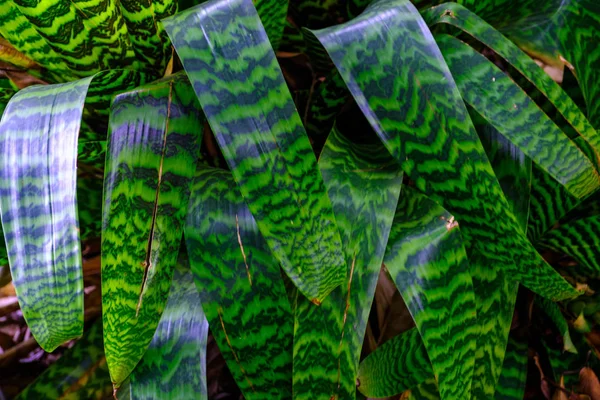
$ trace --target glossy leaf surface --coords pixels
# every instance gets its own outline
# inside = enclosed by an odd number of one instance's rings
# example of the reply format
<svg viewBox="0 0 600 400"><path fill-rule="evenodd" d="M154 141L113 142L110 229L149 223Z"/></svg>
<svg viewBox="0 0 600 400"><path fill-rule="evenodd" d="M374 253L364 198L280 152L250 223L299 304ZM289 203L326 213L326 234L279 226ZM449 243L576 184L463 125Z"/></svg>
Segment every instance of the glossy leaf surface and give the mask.
<svg viewBox="0 0 600 400"><path fill-rule="evenodd" d="M291 398L293 319L278 262L272 255L266 242L261 235L254 219L242 197L232 176L228 171L200 166L195 178L190 199L185 229L185 237L191 266L204 310L214 336L234 378L247 399L287 399Z"/></svg>
<svg viewBox="0 0 600 400"><path fill-rule="evenodd" d="M105 172L102 241L102 291L105 349L112 379L117 387L125 380L142 357L153 336L165 306L183 232L182 224L186 214L191 184L198 156L202 117L195 96L185 76L178 74L117 96L112 104Z"/></svg>
<svg viewBox="0 0 600 400"><path fill-rule="evenodd" d="M428 353L443 398L470 398L475 358L476 341L479 331L477 324L475 299L468 261L457 222L446 210L412 188L406 187L403 192L394 217L394 222L387 247L384 263L400 292L415 321Z"/></svg>
<svg viewBox="0 0 600 400"><path fill-rule="evenodd" d="M318 305L330 292L343 282L345 269L340 240L329 199L309 142L262 24L250 0L213 0L191 9L163 22L180 57L220 147L264 238L288 275L301 292Z"/></svg>
<svg viewBox="0 0 600 400"><path fill-rule="evenodd" d="M206 353L208 325L186 256L181 254L175 269L168 300L155 334L144 356L131 375L128 383L119 392L119 399L189 399L192 393L195 399L207 399L206 374Z"/></svg>
<svg viewBox="0 0 600 400"><path fill-rule="evenodd" d="M90 84L102 86L105 98L118 91L139 85L140 78L134 71L116 70L101 73L91 77L65 84L29 87L14 94L5 111L0 126L0 151L2 163L0 175L0 204L3 228L13 280L24 316L36 340L46 351L51 351L61 344L82 334L83 324L83 284L81 276L81 262L79 228L76 193L78 133L84 105Z"/></svg>
<svg viewBox="0 0 600 400"><path fill-rule="evenodd" d="M319 160L319 165L332 202L335 216L340 232L348 269L346 281L332 292L319 307L298 296L296 305L294 337L294 365L293 394L296 399L334 398L353 399L355 395L358 364L370 310L381 265L402 184L402 174L398 165L385 150L381 142L373 145L352 143L335 128L330 134Z"/></svg>

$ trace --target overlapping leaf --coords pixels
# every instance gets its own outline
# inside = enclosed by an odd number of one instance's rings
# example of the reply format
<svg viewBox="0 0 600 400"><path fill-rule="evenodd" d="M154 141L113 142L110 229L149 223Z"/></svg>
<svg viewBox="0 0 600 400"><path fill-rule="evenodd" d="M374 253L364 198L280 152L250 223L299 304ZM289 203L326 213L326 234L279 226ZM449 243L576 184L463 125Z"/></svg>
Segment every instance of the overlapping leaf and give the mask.
<svg viewBox="0 0 600 400"><path fill-rule="evenodd" d="M263 27L250 0L213 0L164 21L165 27L182 61L221 149L264 238L288 275L301 292L318 304L343 281L345 270L340 241L331 206L309 142Z"/></svg>
<svg viewBox="0 0 600 400"><path fill-rule="evenodd" d="M384 261L416 323L425 345L443 398L470 398L477 336L479 329L477 325L475 300L468 262L457 223L447 211L412 188L408 187L403 191L396 213Z"/></svg>
<svg viewBox="0 0 600 400"><path fill-rule="evenodd" d="M102 239L102 291L105 349L112 380L118 388L142 357L153 336L166 303L174 267L176 262L183 230L182 224L187 211L191 181L194 175L199 152L199 138L201 130L201 113L191 86L183 74L178 74L117 96L112 104L105 173Z"/></svg>
<svg viewBox="0 0 600 400"><path fill-rule="evenodd" d="M600 179L595 169L589 160L567 136L541 111L531 98L493 63L461 41L448 35L437 35L436 39L465 102L469 104L503 135L536 163L553 178L562 184L569 193L578 198L583 198L596 190L600 184Z"/></svg>
<svg viewBox="0 0 600 400"><path fill-rule="evenodd" d="M380 347L361 362L358 373L358 390L366 396L375 398L393 396L433 378L433 374L427 353L417 329L413 328L391 339Z"/></svg>
<svg viewBox="0 0 600 400"><path fill-rule="evenodd" d="M193 185L185 229L185 237L191 266L200 295L203 309L211 326L211 330L235 380L247 399L289 399L292 394L292 359L293 317L278 262L272 255L239 191L231 174L224 170L200 166Z"/></svg>
<svg viewBox="0 0 600 400"><path fill-rule="evenodd" d="M459 220L470 252L478 251L485 259L482 265L501 271L544 296L556 299L576 296L577 292L540 257L525 237L509 207L472 125L450 73L436 44L418 13L410 3L400 0L381 0L371 4L363 14L348 24L315 32L331 57L359 106L387 148L420 190L449 210Z"/></svg>
<svg viewBox="0 0 600 400"><path fill-rule="evenodd" d="M189 399L193 392L194 399L207 400L206 363L206 350L208 330L208 323L202 309L199 295L194 283L186 253L180 255L174 274L167 304L151 343L143 358L132 373L128 383L119 392L119 399Z"/></svg>
<svg viewBox="0 0 600 400"><path fill-rule="evenodd" d="M527 375L528 351L527 341L515 337L511 334L509 338L503 364L494 399L499 400L522 400L525 392Z"/></svg>
<svg viewBox="0 0 600 400"><path fill-rule="evenodd" d="M32 383L20 393L17 399L25 400L29 399L66 400L103 400L113 392L103 347L102 332L102 324L99 320L86 332L82 338L57 361L45 371Z"/></svg>
<svg viewBox="0 0 600 400"><path fill-rule="evenodd" d="M0 174L0 203L2 222L13 279L23 314L35 338L45 350L51 351L64 342L82 334L83 324L83 289L76 194L78 132L86 95L91 85L103 86L105 98L117 91L138 86L141 77L133 71L113 70L66 84L28 87L14 95L5 110L0 127L0 150L2 166Z"/></svg>
<svg viewBox="0 0 600 400"><path fill-rule="evenodd" d="M335 128L330 134L319 160L319 165L332 202L335 216L342 238L342 243L348 268L346 281L332 292L319 307L302 298L298 298L295 314L293 392L296 399L332 398L349 399L355 398L358 364L367 322L384 253L402 183L402 174L398 165L380 143L373 145L354 145Z"/></svg>

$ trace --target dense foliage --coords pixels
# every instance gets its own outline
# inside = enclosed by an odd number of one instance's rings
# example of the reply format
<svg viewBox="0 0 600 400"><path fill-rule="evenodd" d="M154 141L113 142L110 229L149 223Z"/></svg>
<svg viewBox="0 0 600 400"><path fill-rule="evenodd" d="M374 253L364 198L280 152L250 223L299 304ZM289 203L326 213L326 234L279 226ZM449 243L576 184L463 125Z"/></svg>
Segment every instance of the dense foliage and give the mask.
<svg viewBox="0 0 600 400"><path fill-rule="evenodd" d="M156 399L225 398L227 394L211 381L229 374L245 399L346 399L397 396L416 399L600 398L597 376L600 311L596 291L600 289L600 49L600 6L592 0L464 0L456 3L398 0L281 0L141 1L0 0L0 213L5 246L0 264L9 265L16 296L31 334L46 352L74 345L18 396L23 399L107 398ZM101 319L89 314L90 249L101 237ZM211 343L215 342L228 367L211 374Z"/></svg>

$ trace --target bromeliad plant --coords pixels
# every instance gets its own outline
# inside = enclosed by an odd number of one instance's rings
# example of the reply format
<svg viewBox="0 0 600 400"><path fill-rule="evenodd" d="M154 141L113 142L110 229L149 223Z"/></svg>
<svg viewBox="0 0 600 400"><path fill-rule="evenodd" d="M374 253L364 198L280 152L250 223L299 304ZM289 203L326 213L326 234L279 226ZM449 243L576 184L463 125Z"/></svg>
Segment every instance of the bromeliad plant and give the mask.
<svg viewBox="0 0 600 400"><path fill-rule="evenodd" d="M91 2L0 0L1 119L0 126L0 212L8 262L23 315L40 346L48 352L83 334L81 340L21 394L20 398L101 398L112 393L120 398L176 399L207 398L206 357L208 327L245 399L345 399L404 395L413 398L468 399L523 399L530 353L535 353L544 395L592 394L596 354L594 325L599 316L595 293L600 277L598 191L600 184L600 56L594 37L600 27L600 9L590 0L553 2L471 1L435 5L403 0L346 1L214 0L199 4L102 0ZM82 242L102 236L102 319L84 334ZM560 74L556 83L524 50ZM386 294L386 283L394 282L403 303ZM411 315L409 322L393 316L405 308ZM566 371L581 371L581 387Z"/></svg>

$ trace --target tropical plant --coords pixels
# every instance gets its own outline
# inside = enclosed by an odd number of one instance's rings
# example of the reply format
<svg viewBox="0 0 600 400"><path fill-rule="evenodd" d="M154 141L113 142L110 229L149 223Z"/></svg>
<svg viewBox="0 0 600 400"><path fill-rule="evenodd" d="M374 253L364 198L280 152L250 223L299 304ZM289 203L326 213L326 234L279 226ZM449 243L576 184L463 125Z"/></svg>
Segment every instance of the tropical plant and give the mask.
<svg viewBox="0 0 600 400"><path fill-rule="evenodd" d="M215 341L240 392L248 399L346 399L395 396L417 399L518 399L535 396L600 399L597 368L600 276L600 133L600 4L590 0L464 0L458 3L398 0L273 0L149 1L0 0L0 213L6 246L0 264L9 265L12 280L2 273L2 285L13 285L23 316L35 340L47 353L79 341L19 395L21 399L95 398L168 399L215 398L207 356ZM100 285L102 318L83 302ZM101 268L95 268L93 246L101 236ZM101 279L90 290L83 282L101 271Z"/></svg>

